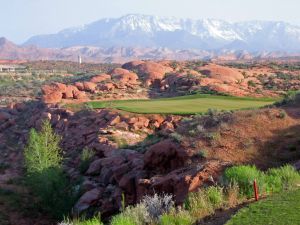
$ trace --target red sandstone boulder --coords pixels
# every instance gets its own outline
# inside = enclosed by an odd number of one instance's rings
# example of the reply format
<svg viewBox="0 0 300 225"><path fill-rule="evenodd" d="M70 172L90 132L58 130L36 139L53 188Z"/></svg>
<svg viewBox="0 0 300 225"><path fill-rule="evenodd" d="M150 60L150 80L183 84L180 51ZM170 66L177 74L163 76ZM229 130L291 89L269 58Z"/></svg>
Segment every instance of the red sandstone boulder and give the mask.
<svg viewBox="0 0 300 225"><path fill-rule="evenodd" d="M100 196L102 192L101 189L96 188L89 191L82 195L75 205L74 208L77 213L79 213L83 211L96 203Z"/></svg>
<svg viewBox="0 0 300 225"><path fill-rule="evenodd" d="M73 93L77 91L79 91L77 87L72 85L67 85L66 88L66 90L63 94L63 98L66 99L72 99L74 98L74 94Z"/></svg>
<svg viewBox="0 0 300 225"><path fill-rule="evenodd" d="M144 157L145 168L147 169L156 170L163 172L167 172L171 170L177 169L183 166L188 158L188 155L186 151L177 144L174 143L170 140L164 140L150 147L145 154Z"/></svg>
<svg viewBox="0 0 300 225"><path fill-rule="evenodd" d="M43 102L45 102L47 104L57 103L61 101L62 99L62 93L59 91L56 91L52 92L53 93L43 95L43 99L42 97Z"/></svg>
<svg viewBox="0 0 300 225"><path fill-rule="evenodd" d="M148 118L144 117L132 117L128 119L127 122L134 130L138 130L140 129L147 128L149 125L150 120Z"/></svg>
<svg viewBox="0 0 300 225"><path fill-rule="evenodd" d="M73 94L74 99L80 99L78 100L82 99L86 99L87 97L85 93L85 92L75 90L74 89Z"/></svg>
<svg viewBox="0 0 300 225"><path fill-rule="evenodd" d="M224 82L231 83L235 83L244 79L244 76L236 69L222 66L214 64L209 64L201 68L201 73L205 75L207 75L211 78Z"/></svg>
<svg viewBox="0 0 300 225"><path fill-rule="evenodd" d="M111 80L111 76L107 74L103 74L105 73L98 75L97 75L93 77L92 78L90 81L90 82L95 83L102 83L100 82Z"/></svg>
<svg viewBox="0 0 300 225"><path fill-rule="evenodd" d="M111 75L113 79L117 79L121 84L136 84L138 79L138 75L125 69L119 68L117 68L111 71Z"/></svg>
<svg viewBox="0 0 300 225"><path fill-rule="evenodd" d="M158 82L160 86L160 82L165 76L165 74L173 71L174 70L170 67L167 67L162 65L158 63L149 61L142 64L140 64L134 69L137 69L140 76L141 75L144 79L145 83L147 86L154 85Z"/></svg>
<svg viewBox="0 0 300 225"><path fill-rule="evenodd" d="M84 86L82 82L75 82L75 86L79 89L77 90L84 91Z"/></svg>
<svg viewBox="0 0 300 225"><path fill-rule="evenodd" d="M146 62L142 61L131 61L133 62L129 62L122 65L123 70L124 69L131 70L137 67L137 66L142 64Z"/></svg>
<svg viewBox="0 0 300 225"><path fill-rule="evenodd" d="M98 86L98 89L101 91L114 91L115 87L116 86L112 83L104 83L106 84L102 84Z"/></svg>
<svg viewBox="0 0 300 225"><path fill-rule="evenodd" d="M77 98L79 95L81 99L82 97L83 99L83 94L81 93L80 92L76 86L71 85L67 85L59 83L53 83L55 84L48 85L44 85L42 88L43 97L43 101L48 104L57 103L61 101L62 99Z"/></svg>
<svg viewBox="0 0 300 225"><path fill-rule="evenodd" d="M94 93L92 92L95 92L97 85L97 84L90 82L83 82L84 90L85 91Z"/></svg>
<svg viewBox="0 0 300 225"><path fill-rule="evenodd" d="M93 161L90 165L87 171L86 170L86 174L91 175L95 175L100 174L102 166L102 161L104 160L100 159L96 159L98 160Z"/></svg>
<svg viewBox="0 0 300 225"><path fill-rule="evenodd" d="M12 118L13 117L9 114L5 112L0 112L0 121L3 122L8 120Z"/></svg>

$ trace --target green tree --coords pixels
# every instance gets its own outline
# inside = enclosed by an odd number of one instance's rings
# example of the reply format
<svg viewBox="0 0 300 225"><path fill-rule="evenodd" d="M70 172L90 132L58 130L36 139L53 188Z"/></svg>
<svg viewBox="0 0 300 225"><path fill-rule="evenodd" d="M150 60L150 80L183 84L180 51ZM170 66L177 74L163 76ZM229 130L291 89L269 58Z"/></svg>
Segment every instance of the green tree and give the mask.
<svg viewBox="0 0 300 225"><path fill-rule="evenodd" d="M25 163L26 169L28 173L33 173L40 172L46 169L53 168L58 168L61 166L62 158L60 154L61 150L59 146L60 140L61 142L61 137L54 133L51 126L50 122L47 120L43 122L41 132L37 132L35 129L31 129L29 137L29 141L24 153L25 159Z"/></svg>
<svg viewBox="0 0 300 225"><path fill-rule="evenodd" d="M51 125L49 121L44 121L40 133L33 129L30 131L29 140L24 152L26 172L26 180L28 185L34 194L38 199L38 204L42 210L46 211L55 218L59 219L68 214L75 201L74 194L68 179L67 178L62 169L62 156L60 155L61 149L59 145L61 137L53 132Z"/></svg>

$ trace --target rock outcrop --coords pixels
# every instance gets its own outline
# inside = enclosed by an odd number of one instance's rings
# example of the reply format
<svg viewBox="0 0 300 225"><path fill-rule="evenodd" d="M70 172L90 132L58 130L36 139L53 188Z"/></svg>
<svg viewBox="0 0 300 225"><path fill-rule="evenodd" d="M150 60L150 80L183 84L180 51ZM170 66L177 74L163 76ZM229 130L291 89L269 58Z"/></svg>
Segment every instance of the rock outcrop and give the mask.
<svg viewBox="0 0 300 225"><path fill-rule="evenodd" d="M43 96L42 98L43 102L48 103L46 104L51 104L60 102L63 99L85 99L86 97L85 93L80 91L79 91L77 87L72 85L67 85L60 83L55 83L48 85L44 85L42 88L42 92Z"/></svg>

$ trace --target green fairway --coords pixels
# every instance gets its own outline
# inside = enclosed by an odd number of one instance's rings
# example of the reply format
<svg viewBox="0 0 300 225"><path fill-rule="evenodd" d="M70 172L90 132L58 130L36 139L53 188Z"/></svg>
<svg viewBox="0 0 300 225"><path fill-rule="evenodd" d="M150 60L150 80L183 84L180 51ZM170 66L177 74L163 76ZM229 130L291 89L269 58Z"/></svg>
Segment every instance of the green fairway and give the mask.
<svg viewBox="0 0 300 225"><path fill-rule="evenodd" d="M300 224L300 190L284 193L269 198L249 205L249 206L239 211L226 225L279 225L295 225Z"/></svg>
<svg viewBox="0 0 300 225"><path fill-rule="evenodd" d="M189 114L204 113L208 111L208 109L227 110L233 110L253 108L261 107L270 104L274 103L275 99L257 98L248 98L225 96L199 95L192 95L190 96L186 96L170 98L166 98L146 100L124 100L91 102L87 103L89 107L94 108L113 108L129 112L139 113L156 114Z"/></svg>

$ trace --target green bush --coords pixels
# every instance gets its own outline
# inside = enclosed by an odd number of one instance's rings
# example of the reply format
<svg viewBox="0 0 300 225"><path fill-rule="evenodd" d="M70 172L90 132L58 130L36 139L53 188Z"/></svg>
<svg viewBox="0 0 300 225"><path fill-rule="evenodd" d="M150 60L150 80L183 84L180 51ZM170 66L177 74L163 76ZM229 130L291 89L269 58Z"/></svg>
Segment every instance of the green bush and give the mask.
<svg viewBox="0 0 300 225"><path fill-rule="evenodd" d="M179 211L170 212L172 213L162 215L160 219L160 225L190 225L194 223L194 219L191 216L188 211L182 210L177 210Z"/></svg>
<svg viewBox="0 0 300 225"><path fill-rule="evenodd" d="M55 218L60 219L69 212L75 200L69 181L63 172L61 164L62 158L60 155L60 150L59 143L61 138L53 132L49 121L45 121L40 132L33 129L31 130L28 144L25 149L24 156L25 154L26 178L26 182L32 191L36 196L38 200L38 205L45 211Z"/></svg>
<svg viewBox="0 0 300 225"><path fill-rule="evenodd" d="M255 180L257 181L260 192L264 192L265 188L265 180L264 182L265 177L263 173L256 168L255 166L244 165L242 166L234 166L225 170L224 176L225 184L236 183L239 187L242 195L244 195L248 197L252 197L253 195L253 181Z"/></svg>
<svg viewBox="0 0 300 225"><path fill-rule="evenodd" d="M296 188L300 183L300 175L291 165L287 165L279 168L274 168L270 169L264 173L264 172L259 171L256 167L252 166L235 166L230 168L225 171L224 176L226 183L234 182L238 185L240 190L242 194L248 197L253 197L253 182L256 178L261 193L278 193L284 190L292 190Z"/></svg>
<svg viewBox="0 0 300 225"><path fill-rule="evenodd" d="M214 208L218 208L221 207L224 202L223 188L215 186L210 186L212 187L209 187L205 190L207 198Z"/></svg>
<svg viewBox="0 0 300 225"><path fill-rule="evenodd" d="M68 218L67 220L63 222L58 224L59 225L103 225L103 223L102 223L100 218L96 217L94 217L90 219L85 219L83 218L79 219L75 219L71 221Z"/></svg>
<svg viewBox="0 0 300 225"><path fill-rule="evenodd" d="M133 207L131 206L127 207L124 211L123 213L122 211L123 216L131 218L134 222L135 225L141 225L148 224L151 220L149 213L146 208L145 204L141 203Z"/></svg>
<svg viewBox="0 0 300 225"><path fill-rule="evenodd" d="M96 154L91 150L87 148L84 148L81 154L80 160L81 159L79 167L80 172L82 173L86 172L86 171L88 168L91 162L92 157Z"/></svg>
<svg viewBox="0 0 300 225"><path fill-rule="evenodd" d="M296 188L299 183L300 185L300 176L299 172L296 171L295 168L290 165L287 165L282 167L269 169L266 174L267 176L267 181L268 189L273 192L279 192L285 190L292 190Z"/></svg>
<svg viewBox="0 0 300 225"><path fill-rule="evenodd" d="M113 217L110 224L113 225L137 225L132 217L128 216L129 215L125 215L122 213L120 214L119 214Z"/></svg>
<svg viewBox="0 0 300 225"><path fill-rule="evenodd" d="M214 208L210 201L208 199L205 189L203 189L193 193L189 193L184 205L185 209L190 213L193 218L201 218L209 215L214 212Z"/></svg>

